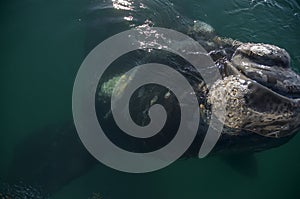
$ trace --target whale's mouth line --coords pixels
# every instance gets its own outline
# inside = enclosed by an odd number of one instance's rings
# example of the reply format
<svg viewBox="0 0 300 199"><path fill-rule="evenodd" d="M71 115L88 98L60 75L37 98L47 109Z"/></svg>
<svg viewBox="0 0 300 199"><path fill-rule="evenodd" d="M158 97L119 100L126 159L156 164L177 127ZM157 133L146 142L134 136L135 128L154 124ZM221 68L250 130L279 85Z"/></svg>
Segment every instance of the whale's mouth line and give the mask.
<svg viewBox="0 0 300 199"><path fill-rule="evenodd" d="M282 90L277 89L273 87L274 86L269 83L265 82L255 79L248 75L242 70L237 70L241 73L240 74L246 77L250 80L255 82L259 84L263 89L267 90L280 97L291 101L300 100L300 93L289 93Z"/></svg>
<svg viewBox="0 0 300 199"><path fill-rule="evenodd" d="M296 72L291 69L290 65L290 56L285 50L275 46L267 44L254 44L248 43L240 46L236 50L228 62L229 70L235 75L241 76L246 79L254 81L267 89L267 88L274 93L291 100L296 100L300 98L300 76Z"/></svg>
<svg viewBox="0 0 300 199"><path fill-rule="evenodd" d="M272 93L280 98L291 101L297 100L297 98L293 98L287 95L284 95L287 93L281 92L279 91L271 88L266 85L262 82L260 82L255 79L254 79L246 74L242 69L236 67L229 63L228 63L225 65L227 72L226 76L232 75L240 77L241 79L248 80L252 82L256 83L263 89Z"/></svg>
<svg viewBox="0 0 300 199"><path fill-rule="evenodd" d="M268 83L261 81L253 79L251 80L256 82L266 89L270 90L271 91L275 94L276 94L281 97L291 100L291 101L298 100L300 99L300 94L296 93L289 93L282 90L277 89L272 87L273 86L268 84ZM252 78L248 76L243 72L241 70L241 73L250 79Z"/></svg>

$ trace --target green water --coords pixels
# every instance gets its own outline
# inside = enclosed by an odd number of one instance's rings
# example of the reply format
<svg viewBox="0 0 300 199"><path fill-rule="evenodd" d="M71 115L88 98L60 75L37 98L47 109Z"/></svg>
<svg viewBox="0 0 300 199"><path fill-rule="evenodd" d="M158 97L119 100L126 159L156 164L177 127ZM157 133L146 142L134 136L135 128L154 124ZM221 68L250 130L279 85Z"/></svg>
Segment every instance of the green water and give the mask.
<svg viewBox="0 0 300 199"><path fill-rule="evenodd" d="M1 40L1 84L0 169L0 177L5 175L9 170L15 146L33 132L50 124L58 124L72 119L71 101L72 89L77 70L89 50L107 37L129 28L120 17L123 10L115 10L113 14L114 18L105 19L108 10L103 8L111 1L71 0L26 0L20 1L12 0L0 2ZM181 160L162 170L153 173L137 175L118 172L100 164L81 177L70 183L52 197L56 199L74 198L82 199L91 197L93 193L100 193L103 199L136 198L243 198L299 198L298 188L300 184L300 138L298 134L288 143L278 148L256 154L258 171L256 175L248 176L236 170L217 157L202 159ZM173 0L174 8L182 15L190 18L203 20L214 27L219 35L229 37L243 41L260 42L275 44L288 50L292 58L294 69L300 71L300 7L297 1L289 0L242 1L232 0ZM92 34L93 29L98 34Z"/></svg>

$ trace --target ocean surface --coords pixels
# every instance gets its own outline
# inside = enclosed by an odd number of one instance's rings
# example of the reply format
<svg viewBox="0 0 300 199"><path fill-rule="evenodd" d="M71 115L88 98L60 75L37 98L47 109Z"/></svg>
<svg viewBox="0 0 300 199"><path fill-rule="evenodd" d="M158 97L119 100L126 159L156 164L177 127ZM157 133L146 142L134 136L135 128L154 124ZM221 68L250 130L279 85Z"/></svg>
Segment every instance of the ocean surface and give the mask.
<svg viewBox="0 0 300 199"><path fill-rule="evenodd" d="M258 42L274 44L286 49L291 55L293 69L300 72L300 2L295 0L151 0L76 0L7 0L0 3L0 19L1 23L0 40L1 47L0 56L1 119L0 132L0 181L9 172L15 149L24 139L36 132L42 133L47 126L54 126L72 120L72 90L76 74L86 55L98 44L113 35L137 26L147 25L178 29L192 21L197 20L203 21L211 25L219 36L232 38L245 42ZM57 199L85 199L89 198L114 199L144 199L165 198L172 199L187 198L191 199L202 198L258 199L263 198L282 199L300 198L299 188L300 184L300 135L296 135L290 142L280 147L255 154L256 167L253 172L235 168L240 164L233 165L217 157L210 157L203 159L180 160L159 171L145 174L131 174L119 172L100 164L64 186L50 198Z"/></svg>

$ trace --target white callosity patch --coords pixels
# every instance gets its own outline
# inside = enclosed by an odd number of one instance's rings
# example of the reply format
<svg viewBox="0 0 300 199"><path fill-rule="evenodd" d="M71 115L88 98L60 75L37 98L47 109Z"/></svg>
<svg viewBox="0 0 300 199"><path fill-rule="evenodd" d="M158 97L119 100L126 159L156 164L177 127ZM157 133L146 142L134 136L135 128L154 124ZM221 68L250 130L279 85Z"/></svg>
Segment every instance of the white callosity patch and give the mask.
<svg viewBox="0 0 300 199"><path fill-rule="evenodd" d="M257 59L261 59L261 61L265 60L266 61L273 61L278 64L278 63L283 64L280 66L289 67L290 63L290 57L286 50L283 49L273 45L260 43L243 43L236 51L236 53L241 53L252 57L256 57ZM268 65L270 64L265 64Z"/></svg>
<svg viewBox="0 0 300 199"><path fill-rule="evenodd" d="M216 110L222 109L223 104L226 104L226 114L225 118L221 119L219 115L215 115L227 126L233 128L241 128L245 122L245 117L247 114L247 109L245 106L245 101L244 96L248 91L248 86L250 82L239 78L235 76L230 76L223 79L224 80L219 80L214 84L210 90L208 97L208 103L212 104Z"/></svg>
<svg viewBox="0 0 300 199"><path fill-rule="evenodd" d="M257 46L252 46L250 49L251 52L256 52L256 54L262 56L266 54L271 54L272 52L272 51L268 49L268 48L264 46L256 45Z"/></svg>
<svg viewBox="0 0 300 199"><path fill-rule="evenodd" d="M196 33L213 34L215 32L214 28L208 24L204 22L197 20L194 21L193 31L198 32Z"/></svg>

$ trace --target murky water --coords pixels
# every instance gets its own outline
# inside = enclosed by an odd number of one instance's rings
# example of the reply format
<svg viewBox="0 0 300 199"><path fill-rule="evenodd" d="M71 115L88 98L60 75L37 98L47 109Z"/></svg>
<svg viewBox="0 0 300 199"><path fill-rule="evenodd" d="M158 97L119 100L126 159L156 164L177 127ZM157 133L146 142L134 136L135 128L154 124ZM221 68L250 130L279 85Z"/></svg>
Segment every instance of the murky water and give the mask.
<svg viewBox="0 0 300 199"><path fill-rule="evenodd" d="M182 26L194 20L202 20L213 26L220 36L229 37L243 41L271 43L287 49L292 58L292 65L295 70L300 71L300 6L296 0L228 0L188 0L184 1L176 0L167 1L159 0L117 0L113 3L109 0L75 0L45 1L32 0L14 1L0 2L1 8L0 16L1 24L1 84L0 169L0 179L10 171L15 149L23 140L34 132L43 134L45 127L59 126L67 121L72 120L71 99L73 85L76 73L82 61L91 49L106 38L129 28L145 24L176 29L180 30ZM300 159L299 146L300 138L298 134L289 143L277 148L256 154L257 168L238 168L217 157L212 157L200 160L196 159L181 160L162 170L153 173L136 175L117 172L100 164L91 169L56 192L52 198L92 198L94 193L98 193L103 199L137 198L299 198L298 187L300 183ZM32 157L38 157L38 151Z"/></svg>

